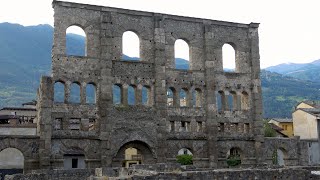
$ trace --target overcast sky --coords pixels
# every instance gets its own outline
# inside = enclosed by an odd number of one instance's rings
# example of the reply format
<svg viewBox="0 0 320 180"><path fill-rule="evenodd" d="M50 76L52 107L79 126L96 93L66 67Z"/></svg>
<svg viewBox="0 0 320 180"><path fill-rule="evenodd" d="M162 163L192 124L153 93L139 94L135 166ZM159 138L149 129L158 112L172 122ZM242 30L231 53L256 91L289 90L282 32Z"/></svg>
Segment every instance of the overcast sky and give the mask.
<svg viewBox="0 0 320 180"><path fill-rule="evenodd" d="M171 14L219 20L243 23L257 22L260 23L259 31L260 39L260 45L261 67L263 68L274 65L291 62L296 63L305 63L320 59L320 1L318 0L195 0L197 1L189 0L68 0L74 2L108 6L138 10L148 11ZM5 22L18 23L26 26L29 25L48 24L53 25L53 10L51 4L52 0L9 0L7 1L2 1L0 7L0 22Z"/></svg>

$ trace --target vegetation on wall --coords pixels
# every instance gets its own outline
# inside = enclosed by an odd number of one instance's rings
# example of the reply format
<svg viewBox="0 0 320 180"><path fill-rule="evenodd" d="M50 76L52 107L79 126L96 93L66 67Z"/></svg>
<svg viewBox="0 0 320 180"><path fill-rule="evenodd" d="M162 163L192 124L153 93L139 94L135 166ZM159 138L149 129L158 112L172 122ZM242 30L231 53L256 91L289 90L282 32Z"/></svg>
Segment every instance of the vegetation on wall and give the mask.
<svg viewBox="0 0 320 180"><path fill-rule="evenodd" d="M188 154L181 154L183 155L178 155L177 158L177 162L181 164L182 165L192 165L193 163L193 156Z"/></svg>

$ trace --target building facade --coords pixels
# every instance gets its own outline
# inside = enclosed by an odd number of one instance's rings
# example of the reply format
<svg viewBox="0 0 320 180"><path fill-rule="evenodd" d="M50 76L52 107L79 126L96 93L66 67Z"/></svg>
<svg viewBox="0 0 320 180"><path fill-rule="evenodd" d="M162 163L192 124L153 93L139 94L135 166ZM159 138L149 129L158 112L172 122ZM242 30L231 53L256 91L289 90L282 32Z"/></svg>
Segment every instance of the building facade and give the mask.
<svg viewBox="0 0 320 180"><path fill-rule="evenodd" d="M0 142L0 150L11 147L20 150L24 156L24 170L58 168L75 168L120 167L127 163L126 150L133 148L137 150L139 164L148 164L164 162L176 162L176 156L182 151L192 154L194 166L201 167L223 168L228 166L226 161L232 154L241 158L241 167L262 165L266 163L272 163L273 152L278 149L285 150L287 165L304 164L304 154L300 152L304 144L297 139L265 139L263 134L258 27L257 23L243 24L138 11L57 1L53 1L54 15L54 35L52 53L52 75L42 77L38 91L37 116L37 136L7 137ZM84 56L69 56L66 52L66 29L74 25L82 28L86 35L86 52ZM139 36L140 61L123 61L122 42L123 33L130 30ZM189 44L190 57L188 70L179 70L175 68L174 45L179 38ZM222 47L225 43L231 45L235 51L235 71L226 73L223 68ZM134 104L128 102L128 91L134 91ZM88 86L94 89L94 101L89 96ZM57 98L58 93L64 95L62 100ZM119 90L119 94L115 95L115 89ZM186 96L181 98L182 90ZM118 103L113 99L119 99Z"/></svg>

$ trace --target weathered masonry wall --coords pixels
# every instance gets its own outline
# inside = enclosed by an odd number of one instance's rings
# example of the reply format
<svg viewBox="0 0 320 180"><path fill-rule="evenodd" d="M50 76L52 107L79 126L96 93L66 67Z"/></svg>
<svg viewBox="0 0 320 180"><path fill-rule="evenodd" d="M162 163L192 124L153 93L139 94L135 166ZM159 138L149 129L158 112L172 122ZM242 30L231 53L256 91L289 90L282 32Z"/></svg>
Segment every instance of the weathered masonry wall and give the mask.
<svg viewBox="0 0 320 180"><path fill-rule="evenodd" d="M54 35L52 51L52 76L42 77L38 93L38 118L37 131L39 150L36 162L39 168L63 168L66 160L73 162L72 166L78 167L79 161L84 162L86 168L109 167L123 166L125 159L125 150L130 147L138 150L139 154L134 157L144 164L151 164L161 162L175 162L178 151L187 150L193 154L194 165L198 167L227 167L226 159L232 156L241 157L241 167L262 165L267 161L263 154L265 148L261 122L262 114L261 86L260 77L258 23L243 24L146 12L57 1L53 1L54 15ZM84 56L69 56L66 52L66 29L74 25L82 28L86 35L86 52ZM122 36L125 31L132 31L138 35L140 43L140 61L122 61ZM177 39L182 39L188 43L190 50L190 70L175 70L174 45ZM236 67L234 72L224 72L223 67L222 48L223 44L229 44L235 49ZM61 85L64 99L59 102L55 100L57 83ZM87 86L94 87L95 101L89 102ZM132 88L134 92L135 104L128 103L128 94ZM114 102L115 95L114 91L115 87L120 89L120 99L118 103ZM75 86L78 90L78 101L74 102L72 93ZM143 103L143 89L147 89L147 102ZM298 165L300 160L291 160L290 165ZM292 144L293 149L300 145L298 141ZM181 91L187 95L181 99ZM293 151L293 156L299 158ZM228 99L232 98L232 104Z"/></svg>

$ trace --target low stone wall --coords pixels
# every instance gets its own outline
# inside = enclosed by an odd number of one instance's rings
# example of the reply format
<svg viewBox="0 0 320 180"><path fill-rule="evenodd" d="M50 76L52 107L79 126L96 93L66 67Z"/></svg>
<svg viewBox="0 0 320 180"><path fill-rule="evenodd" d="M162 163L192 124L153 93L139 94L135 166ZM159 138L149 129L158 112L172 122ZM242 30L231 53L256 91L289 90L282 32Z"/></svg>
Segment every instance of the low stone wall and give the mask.
<svg viewBox="0 0 320 180"><path fill-rule="evenodd" d="M153 180L173 179L180 180L190 179L205 180L209 179L220 180L224 179L247 180L253 180L257 179L268 180L270 179L275 180L299 180L320 179L320 167L287 167L279 168L241 169L196 169L191 166L179 166L176 164L157 164L153 165L138 165L128 168L108 168L86 169L56 170L46 170L34 171L30 174L22 175L24 174L10 175L6 176L5 180L59 180L113 180L146 180L144 179Z"/></svg>
<svg viewBox="0 0 320 180"><path fill-rule="evenodd" d="M249 169L220 169L216 170L212 169L196 169L191 166L181 166L174 164L159 164L155 165L135 165L129 168L96 168L96 176L93 176L87 179L94 180L100 180L104 179L113 180L121 179L140 180L146 179L151 180L176 179L195 179L199 180L216 179L229 179L246 180L263 179L267 180L271 179L276 180L295 180L316 179L320 179L320 176L316 174L312 174L311 171L315 172L320 170L320 167L293 167L271 168Z"/></svg>
<svg viewBox="0 0 320 180"><path fill-rule="evenodd" d="M54 170L41 170L33 171L33 172L29 174L25 174L7 175L5 176L5 180L79 180L86 179L90 176L95 174L95 170L93 169L74 169L68 170L56 169Z"/></svg>

